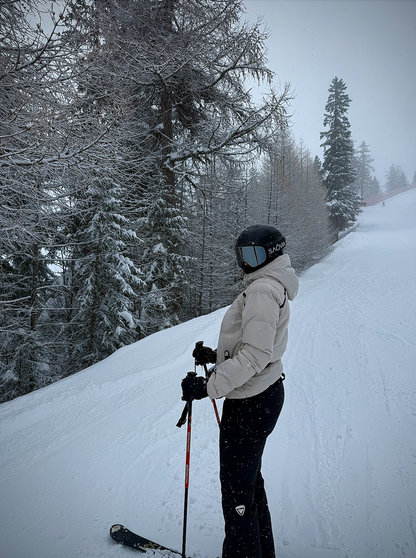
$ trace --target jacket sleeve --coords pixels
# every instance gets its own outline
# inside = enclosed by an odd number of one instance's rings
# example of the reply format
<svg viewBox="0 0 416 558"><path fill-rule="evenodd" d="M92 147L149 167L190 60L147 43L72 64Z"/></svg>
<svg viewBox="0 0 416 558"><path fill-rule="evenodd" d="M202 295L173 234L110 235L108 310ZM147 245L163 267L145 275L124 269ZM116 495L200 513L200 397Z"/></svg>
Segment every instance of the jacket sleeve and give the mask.
<svg viewBox="0 0 416 558"><path fill-rule="evenodd" d="M233 358L228 360L217 366L216 371L212 374L207 386L209 396L213 399L222 397L244 384L253 376L261 372L272 360L277 325L279 317L279 303L276 289L266 283L260 283L253 285L247 291L246 303L242 313L242 347Z"/></svg>

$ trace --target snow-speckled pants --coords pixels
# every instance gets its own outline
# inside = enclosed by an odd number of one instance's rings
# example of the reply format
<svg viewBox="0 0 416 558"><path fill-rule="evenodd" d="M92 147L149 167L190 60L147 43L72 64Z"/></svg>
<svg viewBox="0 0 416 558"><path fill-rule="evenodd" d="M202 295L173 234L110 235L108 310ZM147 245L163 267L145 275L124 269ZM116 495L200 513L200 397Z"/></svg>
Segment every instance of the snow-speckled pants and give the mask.
<svg viewBox="0 0 416 558"><path fill-rule="evenodd" d="M225 525L225 537L223 545L222 558L276 558L271 520L261 470L261 463L263 452L267 438L274 429L284 403L284 390L282 382L276 382L260 395L244 399L228 399L224 400L220 432L220 475L222 495L222 503Z"/></svg>

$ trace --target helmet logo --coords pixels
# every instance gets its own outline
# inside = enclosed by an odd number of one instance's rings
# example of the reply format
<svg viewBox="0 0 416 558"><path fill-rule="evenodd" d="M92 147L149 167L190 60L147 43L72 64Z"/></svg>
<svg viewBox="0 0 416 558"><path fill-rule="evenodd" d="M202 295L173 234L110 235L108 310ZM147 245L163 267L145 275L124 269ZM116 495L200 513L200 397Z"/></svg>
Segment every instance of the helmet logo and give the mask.
<svg viewBox="0 0 416 558"><path fill-rule="evenodd" d="M282 242L278 243L273 247L268 249L268 252L270 256L274 255L276 252L280 251L284 248L286 244L284 240Z"/></svg>

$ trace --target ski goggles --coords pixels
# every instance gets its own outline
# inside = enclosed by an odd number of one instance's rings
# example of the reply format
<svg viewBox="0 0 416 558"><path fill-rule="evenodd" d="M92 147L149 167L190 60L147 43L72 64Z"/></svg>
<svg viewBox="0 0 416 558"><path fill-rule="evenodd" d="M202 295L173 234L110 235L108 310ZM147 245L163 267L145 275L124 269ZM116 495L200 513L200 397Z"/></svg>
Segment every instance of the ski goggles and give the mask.
<svg viewBox="0 0 416 558"><path fill-rule="evenodd" d="M238 264L241 268L244 263L254 268L262 264L266 261L267 256L265 248L261 246L245 246L241 247L236 247L236 253Z"/></svg>

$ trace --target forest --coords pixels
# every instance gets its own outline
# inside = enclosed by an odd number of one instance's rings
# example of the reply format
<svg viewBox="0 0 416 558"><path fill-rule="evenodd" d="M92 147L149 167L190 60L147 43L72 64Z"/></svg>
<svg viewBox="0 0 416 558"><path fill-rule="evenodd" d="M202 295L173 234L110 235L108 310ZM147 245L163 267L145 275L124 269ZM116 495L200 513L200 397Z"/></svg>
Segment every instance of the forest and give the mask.
<svg viewBox="0 0 416 558"><path fill-rule="evenodd" d="M291 84L276 87L274 74L268 67L265 41L267 34L260 19L255 25L245 22L243 0L67 0L61 3L3 0L0 11L0 403L47 385L102 360L120 348L153 333L230 304L242 287L234 256L235 237L251 223L271 224L284 233L293 266L298 274L327 255L340 232L355 222L365 197L379 194L382 187L374 176L370 148L364 141L355 149L347 116L349 100L343 79L333 78L323 121L323 162L292 136L290 125ZM385 183L390 190L409 184L400 166L392 164ZM268 88L261 102L254 102L249 84L254 81Z"/></svg>

